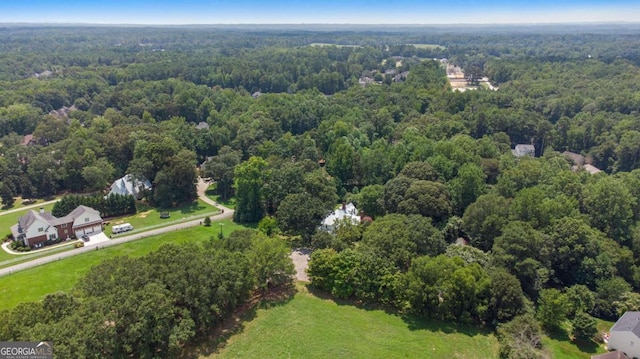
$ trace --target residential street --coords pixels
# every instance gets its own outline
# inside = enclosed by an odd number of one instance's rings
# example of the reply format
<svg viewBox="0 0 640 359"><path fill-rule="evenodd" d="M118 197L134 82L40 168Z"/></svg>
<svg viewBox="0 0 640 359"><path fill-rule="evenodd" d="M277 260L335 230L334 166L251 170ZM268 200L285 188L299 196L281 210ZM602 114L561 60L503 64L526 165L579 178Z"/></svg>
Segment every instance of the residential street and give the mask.
<svg viewBox="0 0 640 359"><path fill-rule="evenodd" d="M147 237L179 230L201 225L203 219L197 219L190 221L181 223L126 236L123 236L95 246L80 248L65 252L39 258L12 266L0 269L0 276L6 275L12 273L44 264L59 260L90 251L96 250ZM200 179L198 186L198 195L203 201L215 206L224 212L210 217L214 221L230 218L232 218L234 211L231 209L218 204L205 196L205 191L209 185Z"/></svg>
<svg viewBox="0 0 640 359"><path fill-rule="evenodd" d="M0 212L0 216L20 211L25 211L23 210L37 208L59 201L56 199L54 200L48 201L40 203L38 203L22 207L9 210Z"/></svg>

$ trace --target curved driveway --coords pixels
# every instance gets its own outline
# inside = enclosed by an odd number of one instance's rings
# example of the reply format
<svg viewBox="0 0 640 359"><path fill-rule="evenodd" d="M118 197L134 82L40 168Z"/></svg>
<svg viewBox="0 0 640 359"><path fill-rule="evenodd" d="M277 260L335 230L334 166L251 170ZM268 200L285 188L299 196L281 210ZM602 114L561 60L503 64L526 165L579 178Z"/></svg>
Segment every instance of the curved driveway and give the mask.
<svg viewBox="0 0 640 359"><path fill-rule="evenodd" d="M80 248L69 251L42 257L12 266L0 269L0 276L10 274L22 270L59 260L90 251L117 245L147 237L179 230L201 225L203 219L198 219L181 223L126 236L119 237L100 244L95 246L85 247ZM233 217L233 210L223 206L206 197L205 192L208 186L201 178L198 184L198 195L201 200L218 208L224 212L210 217L214 221L225 219Z"/></svg>

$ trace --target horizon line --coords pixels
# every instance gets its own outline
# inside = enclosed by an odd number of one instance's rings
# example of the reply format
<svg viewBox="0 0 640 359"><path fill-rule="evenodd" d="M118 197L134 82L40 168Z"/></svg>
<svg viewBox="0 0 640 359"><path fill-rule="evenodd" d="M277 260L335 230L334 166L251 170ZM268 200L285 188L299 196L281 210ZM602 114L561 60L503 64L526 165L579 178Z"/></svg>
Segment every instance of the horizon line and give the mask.
<svg viewBox="0 0 640 359"><path fill-rule="evenodd" d="M29 25L33 26L42 25L48 26L53 25L94 26L173 26L177 27L184 26L357 26L408 27L437 26L527 26L570 25L640 25L640 20L638 21L576 21L554 22L518 22L510 23L490 22L482 23L478 22L462 23L409 23L405 24L401 23L335 23L326 22L310 23L212 23L183 23L179 24L165 23L121 23L77 22L0 22L0 26L11 25Z"/></svg>

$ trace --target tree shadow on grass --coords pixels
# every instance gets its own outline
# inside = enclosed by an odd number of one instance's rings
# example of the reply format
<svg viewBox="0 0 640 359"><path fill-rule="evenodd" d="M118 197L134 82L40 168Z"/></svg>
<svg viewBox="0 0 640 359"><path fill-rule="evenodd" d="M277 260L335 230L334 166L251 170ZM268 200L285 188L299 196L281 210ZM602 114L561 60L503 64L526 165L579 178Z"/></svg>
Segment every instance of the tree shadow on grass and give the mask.
<svg viewBox="0 0 640 359"><path fill-rule="evenodd" d="M189 343L184 349L180 359L196 359L202 356L209 356L220 351L227 345L228 341L232 336L242 333L246 327L246 323L253 321L256 317L258 309L266 309L284 305L290 302L293 298L296 292L295 285L291 284L273 288L267 293L258 293L252 298L238 308L218 325L208 331L204 337L195 339L194 343Z"/></svg>
<svg viewBox="0 0 640 359"><path fill-rule="evenodd" d="M433 332L441 332L447 334L457 333L466 335L472 337L479 335L487 335L492 332L490 329L483 327L470 324L463 324L450 321L443 321L438 319L428 318L424 318L411 314L401 314L400 316L407 325L409 330L413 331L418 330L423 330Z"/></svg>
<svg viewBox="0 0 640 359"><path fill-rule="evenodd" d="M600 345L594 341L593 340L575 339L571 341L571 343L577 346L580 350L581 351L585 353L593 354L597 352Z"/></svg>
<svg viewBox="0 0 640 359"><path fill-rule="evenodd" d="M187 203L180 206L180 213L184 215L187 215L195 213L202 210L206 208L206 207L202 205L197 201L195 201L191 203Z"/></svg>
<svg viewBox="0 0 640 359"><path fill-rule="evenodd" d="M351 306L366 310L376 310L383 311L387 314L399 317L407 324L409 330L413 331L418 330L424 330L434 332L441 332L446 334L457 333L467 335L472 337L478 335L486 335L492 332L489 329L465 324L459 324L454 322L450 322L429 318L424 318L411 314L403 313L394 307L387 306L377 303L370 303L347 299L339 299L326 292L307 284L306 287L309 293L319 298L332 301L340 306Z"/></svg>
<svg viewBox="0 0 640 359"><path fill-rule="evenodd" d="M564 341L569 342L570 340L566 330L559 328L555 328L557 329L549 330L547 333L548 337L555 340L560 341Z"/></svg>

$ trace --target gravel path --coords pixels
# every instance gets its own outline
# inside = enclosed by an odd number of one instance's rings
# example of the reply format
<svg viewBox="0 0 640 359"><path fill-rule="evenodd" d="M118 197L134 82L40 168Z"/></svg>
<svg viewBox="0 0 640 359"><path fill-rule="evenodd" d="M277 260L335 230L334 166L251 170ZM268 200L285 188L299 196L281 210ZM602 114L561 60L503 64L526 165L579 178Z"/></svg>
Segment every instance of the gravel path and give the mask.
<svg viewBox="0 0 640 359"><path fill-rule="evenodd" d="M294 264L296 272L296 278L298 281L309 282L309 279L306 271L308 267L308 263L310 255L310 250L306 248L300 248L293 251L290 256Z"/></svg>

